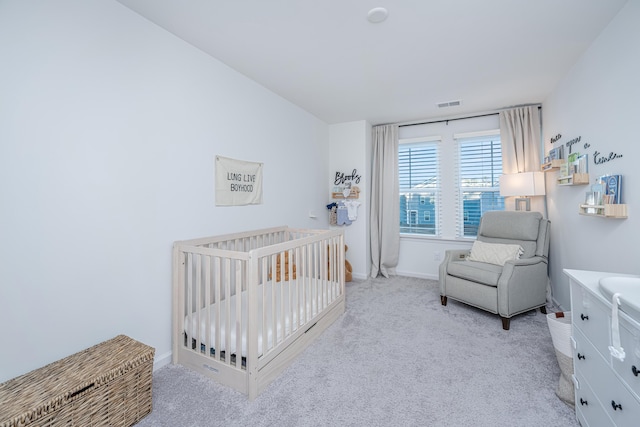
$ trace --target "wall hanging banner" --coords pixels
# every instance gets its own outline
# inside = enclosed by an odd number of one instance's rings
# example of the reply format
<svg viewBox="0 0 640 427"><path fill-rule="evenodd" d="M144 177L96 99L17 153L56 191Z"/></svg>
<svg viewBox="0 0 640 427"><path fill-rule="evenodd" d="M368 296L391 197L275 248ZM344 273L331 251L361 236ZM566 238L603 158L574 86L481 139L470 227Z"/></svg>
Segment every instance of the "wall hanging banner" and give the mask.
<svg viewBox="0 0 640 427"><path fill-rule="evenodd" d="M262 204L262 172L263 164L261 163L243 161L220 156L216 156L215 161L215 171L216 179L215 186L216 190L215 199L217 206L234 206L254 204Z"/></svg>

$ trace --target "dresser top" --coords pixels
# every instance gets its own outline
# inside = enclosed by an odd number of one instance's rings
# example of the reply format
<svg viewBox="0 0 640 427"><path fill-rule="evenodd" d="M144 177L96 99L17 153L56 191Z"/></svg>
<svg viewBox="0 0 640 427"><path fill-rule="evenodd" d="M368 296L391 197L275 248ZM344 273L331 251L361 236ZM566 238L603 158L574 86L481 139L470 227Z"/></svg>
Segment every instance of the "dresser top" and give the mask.
<svg viewBox="0 0 640 427"><path fill-rule="evenodd" d="M611 300L603 295L600 289L599 284L600 279L607 277L640 277L640 276L636 275L625 274L609 272L604 272L580 270L564 269L564 273L580 285L597 299L604 303L609 308L611 308ZM632 318L625 313L625 307L623 303L620 315L635 323L639 321Z"/></svg>

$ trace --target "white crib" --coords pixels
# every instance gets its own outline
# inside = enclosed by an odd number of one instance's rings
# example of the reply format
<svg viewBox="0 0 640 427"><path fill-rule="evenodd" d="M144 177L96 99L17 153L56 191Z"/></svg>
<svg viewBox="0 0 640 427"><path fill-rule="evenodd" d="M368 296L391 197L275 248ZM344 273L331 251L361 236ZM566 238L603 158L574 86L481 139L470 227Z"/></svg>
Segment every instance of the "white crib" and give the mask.
<svg viewBox="0 0 640 427"><path fill-rule="evenodd" d="M178 242L174 243L173 268L173 363L188 367L246 394L253 400L280 374L309 343L338 318L345 311L345 248L342 230L312 230L292 229L285 226L273 228Z"/></svg>

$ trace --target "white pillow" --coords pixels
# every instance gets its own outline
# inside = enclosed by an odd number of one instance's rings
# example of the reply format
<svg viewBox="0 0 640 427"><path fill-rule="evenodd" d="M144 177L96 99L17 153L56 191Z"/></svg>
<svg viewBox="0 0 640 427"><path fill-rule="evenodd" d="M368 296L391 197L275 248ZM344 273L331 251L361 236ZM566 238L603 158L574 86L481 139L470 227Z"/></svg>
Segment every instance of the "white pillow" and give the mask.
<svg viewBox="0 0 640 427"><path fill-rule="evenodd" d="M524 251L520 245L510 244L498 244L481 242L476 240L471 249L468 260L489 263L503 266L507 260L512 260L519 259Z"/></svg>

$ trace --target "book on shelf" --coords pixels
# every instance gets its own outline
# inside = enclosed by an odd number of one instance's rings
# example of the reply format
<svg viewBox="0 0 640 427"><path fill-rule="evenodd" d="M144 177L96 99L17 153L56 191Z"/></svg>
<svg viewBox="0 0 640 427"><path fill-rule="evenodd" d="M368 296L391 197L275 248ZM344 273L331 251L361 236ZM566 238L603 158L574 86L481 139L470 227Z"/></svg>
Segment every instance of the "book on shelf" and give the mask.
<svg viewBox="0 0 640 427"><path fill-rule="evenodd" d="M585 207L585 213L595 214L598 213L595 207L598 203L599 194L593 191L587 191L585 194L585 201L584 205L589 207Z"/></svg>
<svg viewBox="0 0 640 427"><path fill-rule="evenodd" d="M578 156L576 161L577 163L577 173L588 173L588 157L587 153L582 155Z"/></svg>
<svg viewBox="0 0 640 427"><path fill-rule="evenodd" d="M622 204L621 189L621 185L622 175L605 175L600 177L599 177L598 181L602 188L602 204Z"/></svg>
<svg viewBox="0 0 640 427"><path fill-rule="evenodd" d="M565 177L569 175L569 167L568 163L564 162L560 167L560 175L561 177Z"/></svg>
<svg viewBox="0 0 640 427"><path fill-rule="evenodd" d="M565 146L561 145L559 146L554 148L549 151L549 155L548 156L550 161L555 160L564 159L564 147Z"/></svg>

